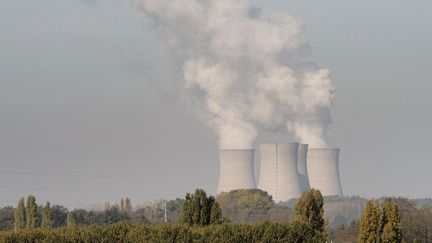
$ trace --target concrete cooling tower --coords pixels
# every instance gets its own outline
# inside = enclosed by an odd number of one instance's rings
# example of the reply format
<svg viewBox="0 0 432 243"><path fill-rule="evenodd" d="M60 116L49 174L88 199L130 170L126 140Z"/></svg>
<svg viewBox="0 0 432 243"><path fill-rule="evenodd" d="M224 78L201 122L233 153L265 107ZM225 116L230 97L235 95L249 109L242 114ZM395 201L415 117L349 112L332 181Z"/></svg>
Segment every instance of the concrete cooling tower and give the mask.
<svg viewBox="0 0 432 243"><path fill-rule="evenodd" d="M298 151L298 158L297 162L298 170L299 177L301 190L302 192L306 191L310 189L308 174L307 167L307 161L308 145L306 144L299 144Z"/></svg>
<svg viewBox="0 0 432 243"><path fill-rule="evenodd" d="M300 183L297 171L297 163L298 143L290 143L286 144L262 144L260 147L261 159L259 183L258 187L262 190L267 191L273 198L275 202L284 201L294 198L298 198L301 193Z"/></svg>
<svg viewBox="0 0 432 243"><path fill-rule="evenodd" d="M237 189L252 189L256 188L255 180L254 175L254 150L220 150L219 154L220 164L219 183L217 193L226 192Z"/></svg>
<svg viewBox="0 0 432 243"><path fill-rule="evenodd" d="M310 187L320 190L323 196L343 196L339 173L339 149L322 148L322 149L308 149L307 163L307 167L309 179Z"/></svg>

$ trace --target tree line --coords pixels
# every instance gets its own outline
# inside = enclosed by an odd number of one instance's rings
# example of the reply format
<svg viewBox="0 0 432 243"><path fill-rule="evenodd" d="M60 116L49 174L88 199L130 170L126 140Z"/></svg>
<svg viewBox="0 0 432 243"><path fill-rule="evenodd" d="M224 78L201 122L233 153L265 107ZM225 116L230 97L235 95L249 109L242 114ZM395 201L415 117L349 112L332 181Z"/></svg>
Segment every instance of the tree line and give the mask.
<svg viewBox="0 0 432 243"><path fill-rule="evenodd" d="M370 232L366 238L369 238L370 242L382 242L381 238L385 232L383 226L385 221L383 217L387 214L383 213L385 209L384 205L390 201L396 205L400 219L400 223L393 224L398 227L391 227L397 229L395 234L391 234L385 233L386 237L390 235L398 235L402 232L401 238L404 240L401 242L432 242L432 210L431 199L415 200L409 200L408 198L383 198L371 201L369 203L368 209L364 208L362 217L347 224L342 225L341 227L330 232L332 241L335 243L350 243L359 242L360 224L362 220L363 227L362 231ZM368 218L373 224L366 224L365 225L366 215L374 215ZM387 232L391 224L387 224ZM366 225L371 228L365 230Z"/></svg>
<svg viewBox="0 0 432 243"><path fill-rule="evenodd" d="M192 197L191 192L187 197L170 200L162 200L151 203L147 203L143 205L133 206L129 198L121 198L120 203L111 205L107 203L104 207L98 210L80 209L69 210L63 206L59 205L50 205L53 221L54 228L67 226L67 221L68 215L79 226L86 226L94 224L110 224L122 221L141 224L155 224L165 222L165 203L167 214L167 222L174 223L180 220L183 206L187 198ZM267 220L271 221L286 222L293 222L294 210L286 206L274 203L271 196L265 192L257 189L253 190L240 189L229 192L220 194L215 197L210 196L210 201L216 201L215 207L219 208L221 212L224 216L222 220L237 223L254 223ZM10 230L14 228L14 216L15 208L9 206L0 209L0 231ZM41 226L42 211L43 205L37 205L36 225ZM220 211L213 208L214 214ZM198 200L191 200L196 202ZM200 198L199 195L196 199Z"/></svg>
<svg viewBox="0 0 432 243"><path fill-rule="evenodd" d="M36 200L35 196L29 195L25 204L25 198L23 197L20 199L14 213L14 230L18 231L26 229L29 230L34 229L38 227L47 228L54 228L54 218L50 203L48 201L41 209L41 221L39 226L38 221L38 205L36 204ZM66 223L67 227L71 228L76 226L74 218L72 213L67 213L66 219Z"/></svg>
<svg viewBox="0 0 432 243"><path fill-rule="evenodd" d="M17 217L25 216L21 219L15 221L17 229L13 232L0 234L0 239L13 242L17 240L29 242L41 241L54 242L74 242L91 238L98 242L103 240L114 241L117 233L124 237L121 241L141 241L174 242L178 241L195 242L254 242L258 241L271 242L277 241L292 242L323 242L326 238L323 215L323 199L321 193L316 189L303 194L296 207L295 221L291 223L272 223L268 222L253 224L233 224L228 218L224 217L220 205L213 196L207 196L204 190L198 189L194 193L186 195L183 201L181 213L177 223L161 225L148 225L125 223L119 223L108 226L77 227L75 223L64 228L52 229L53 221L48 209L49 203L44 207L42 222L50 222L41 227L37 227L37 217L32 216L37 214L37 208L34 196L29 196L28 203L24 205L24 199L20 199L16 212ZM120 209L129 211L126 201L122 200L120 204ZM75 215L73 219L78 221L79 217ZM29 223L33 227L26 227ZM26 225L24 228L18 225Z"/></svg>
<svg viewBox="0 0 432 243"><path fill-rule="evenodd" d="M2 228L4 231L12 228L11 221L11 212L12 210L14 215L13 222L13 227L14 231L26 230L30 230L41 227L42 228L51 228L62 227L73 228L78 226L78 224L82 226L96 224L111 224L132 219L128 216L132 214L132 206L129 198L122 198L119 206L116 205L107 207L103 212L89 211L82 209L77 209L69 212L65 207L56 205L52 208L50 202L48 202L43 206L38 206L35 197L29 194L26 201L24 197L19 200L16 208L6 207L5 218L0 214L0 223L5 224Z"/></svg>
<svg viewBox="0 0 432 243"><path fill-rule="evenodd" d="M359 232L359 236L358 240L360 243L367 242L397 243L402 242L402 227L401 220L398 207L395 203L388 199L380 208L378 201L374 200L369 200L366 204L365 208L362 215L360 222Z"/></svg>
<svg viewBox="0 0 432 243"><path fill-rule="evenodd" d="M168 201L163 201L137 208L133 208L129 198L122 198L119 204L107 205L104 211L90 211L82 209L77 209L70 211L63 207L58 205L51 206L49 202L42 206L37 206L35 196L29 196L26 201L23 197L18 202L16 209L9 207L0 210L0 227L13 224L16 235L27 234L34 231L41 232L61 232L51 230L57 228L86 231L84 226L110 224L117 224L121 222L128 222L133 229L136 225L160 223L164 222L164 213L165 207L170 216L166 218L169 223L180 226L174 230L192 227L204 228L211 227L218 229L217 225L244 225L240 222L251 222L255 225L269 220L270 216L281 224L274 227L288 227L292 234L300 234L297 230L308 232L310 237L325 239L335 242L402 242L402 238L411 239L413 234L406 225L407 207L402 205L400 200L386 200L382 202L371 200L367 202L362 214L360 222L355 222L335 232L330 232L328 221L324 220L324 201L320 192L313 189L304 193L292 209L274 203L267 193L260 190L235 190L228 193L223 193L215 197L207 195L204 190L198 189L193 193L187 193L184 198ZM150 228L142 228L152 231ZM274 216L279 214L279 218Z"/></svg>

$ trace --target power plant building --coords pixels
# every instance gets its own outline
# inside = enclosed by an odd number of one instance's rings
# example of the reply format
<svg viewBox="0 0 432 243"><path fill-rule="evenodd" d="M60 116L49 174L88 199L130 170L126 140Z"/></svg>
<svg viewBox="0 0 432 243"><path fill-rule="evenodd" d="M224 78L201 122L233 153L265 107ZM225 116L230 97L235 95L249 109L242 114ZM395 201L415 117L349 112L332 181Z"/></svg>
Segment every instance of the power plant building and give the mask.
<svg viewBox="0 0 432 243"><path fill-rule="evenodd" d="M266 191L272 196L275 202L284 201L291 199L300 197L301 193L300 181L299 179L297 165L298 155L297 157L299 144L297 143L288 143L286 144L262 144L260 147L261 160L260 175L258 186L259 189Z"/></svg>
<svg viewBox="0 0 432 243"><path fill-rule="evenodd" d="M258 188L269 193L275 202L287 201L301 196L301 193L312 188L320 190L323 196L343 196L339 172L339 155L340 149L336 148L309 148L307 144L289 143L260 144L260 174L258 182ZM219 169L219 180L217 193L226 192L238 189L256 189L256 184L254 173L254 149L237 150L221 149L219 153L220 168Z"/></svg>
<svg viewBox="0 0 432 243"><path fill-rule="evenodd" d="M239 189L255 189L256 185L254 175L254 150L220 150L219 153L220 166L219 173L219 183L217 193L228 192L232 190Z"/></svg>
<svg viewBox="0 0 432 243"><path fill-rule="evenodd" d="M299 144L298 151L298 164L297 162L298 170L298 174L300 182L301 191L303 192L309 190L310 188L309 179L308 177L307 162L308 144Z"/></svg>
<svg viewBox="0 0 432 243"><path fill-rule="evenodd" d="M312 188L319 189L323 196L343 196L339 173L339 149L323 148L311 148L308 150L307 161L307 167L310 186Z"/></svg>

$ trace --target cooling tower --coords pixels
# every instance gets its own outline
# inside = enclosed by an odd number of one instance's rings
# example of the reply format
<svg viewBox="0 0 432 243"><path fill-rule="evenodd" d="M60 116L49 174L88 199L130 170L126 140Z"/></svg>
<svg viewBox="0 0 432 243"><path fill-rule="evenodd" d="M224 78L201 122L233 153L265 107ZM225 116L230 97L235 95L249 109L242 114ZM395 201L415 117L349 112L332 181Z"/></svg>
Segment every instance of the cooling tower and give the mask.
<svg viewBox="0 0 432 243"><path fill-rule="evenodd" d="M308 144L299 144L298 151L298 158L297 162L299 178L300 182L300 187L302 192L306 191L310 189L308 174L307 167L307 160Z"/></svg>
<svg viewBox="0 0 432 243"><path fill-rule="evenodd" d="M323 149L311 149L311 147L308 151L307 162L307 167L310 186L312 188L319 189L323 196L343 196L340 180L339 173L339 149L321 148Z"/></svg>
<svg viewBox="0 0 432 243"><path fill-rule="evenodd" d="M254 175L254 168L253 164L254 160L254 150L220 150L219 153L220 164L219 183L217 193L228 192L232 190L239 189L252 189L256 188L255 180Z"/></svg>
<svg viewBox="0 0 432 243"><path fill-rule="evenodd" d="M297 163L298 143L289 143L287 144L263 144L260 146L261 160L259 184L260 189L268 192L273 198L275 202L284 201L294 198L298 198L301 193L300 183L297 171Z"/></svg>

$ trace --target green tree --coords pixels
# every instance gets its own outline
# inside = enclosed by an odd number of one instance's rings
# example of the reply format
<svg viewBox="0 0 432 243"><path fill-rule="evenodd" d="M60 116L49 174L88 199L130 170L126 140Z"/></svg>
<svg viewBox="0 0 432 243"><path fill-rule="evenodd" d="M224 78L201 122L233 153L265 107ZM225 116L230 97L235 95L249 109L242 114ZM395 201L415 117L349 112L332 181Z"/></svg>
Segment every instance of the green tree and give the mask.
<svg viewBox="0 0 432 243"><path fill-rule="evenodd" d="M301 222L306 223L312 226L312 228L324 234L325 228L325 222L323 217L324 213L323 204L324 203L322 195L320 191L316 189L312 189L308 191L303 192L300 198L295 207L295 220Z"/></svg>
<svg viewBox="0 0 432 243"><path fill-rule="evenodd" d="M257 189L238 189L227 192L223 192L217 195L216 201L218 202L224 216L227 217L235 223L245 223L243 222L254 223L269 220L269 221L290 222L292 217L292 210L286 206L282 205L278 205L274 203L271 196L267 192Z"/></svg>
<svg viewBox="0 0 432 243"><path fill-rule="evenodd" d="M211 214L211 208L215 201L215 199L213 196L207 197L205 192L203 191L204 193L200 195L200 199L201 203L200 208L200 216L199 225L208 225L210 224Z"/></svg>
<svg viewBox="0 0 432 243"><path fill-rule="evenodd" d="M202 216L205 217L204 215L201 215L202 211L202 204L206 201L202 199L204 198L205 200L206 195L204 191L200 189L196 189L194 194L192 195L191 200L192 204L191 202L192 221L193 225L201 225L201 218Z"/></svg>
<svg viewBox="0 0 432 243"><path fill-rule="evenodd" d="M43 206L42 216L42 220L41 225L42 227L51 228L54 226L54 222L53 215L51 209L50 203L48 201L44 207Z"/></svg>
<svg viewBox="0 0 432 243"><path fill-rule="evenodd" d="M58 205L55 205L51 206L51 212L53 216L53 228L62 227L66 225L67 212L67 208L66 208L63 206Z"/></svg>
<svg viewBox="0 0 432 243"><path fill-rule="evenodd" d="M217 195L217 201L219 205L222 210L222 214L229 217L232 221L237 223L244 222L256 222L268 220L272 209L276 209L276 206L271 197L267 192L257 189L239 189L237 190L233 190L229 192L223 192Z"/></svg>
<svg viewBox="0 0 432 243"><path fill-rule="evenodd" d="M130 198L126 197L124 200L124 211L128 214L130 214L132 211L132 206Z"/></svg>
<svg viewBox="0 0 432 243"><path fill-rule="evenodd" d="M124 200L125 199L121 198L120 207L120 211L124 212L125 210L125 205Z"/></svg>
<svg viewBox="0 0 432 243"><path fill-rule="evenodd" d="M67 228L72 229L72 228L76 228L77 225L76 225L74 216L72 212L68 212L67 214L67 218L66 223Z"/></svg>
<svg viewBox="0 0 432 243"><path fill-rule="evenodd" d="M191 207L192 201L190 193L187 193L184 200L181 213L180 222L187 225L192 225L192 216Z"/></svg>
<svg viewBox="0 0 432 243"><path fill-rule="evenodd" d="M27 199L26 210L26 229L32 229L36 228L37 224L36 223L37 211L37 207L36 200L34 196L30 195Z"/></svg>
<svg viewBox="0 0 432 243"><path fill-rule="evenodd" d="M118 207L114 206L109 209L104 211L104 212L97 217L97 223L102 224L111 224L122 221L126 221L130 218L129 217L125 212L121 212Z"/></svg>
<svg viewBox="0 0 432 243"><path fill-rule="evenodd" d="M214 202L211 208L210 224L221 224L223 220L222 217L222 212L218 202Z"/></svg>
<svg viewBox="0 0 432 243"><path fill-rule="evenodd" d="M188 225L203 226L208 225L212 223L214 224L222 222L222 213L220 212L220 208L213 196L207 197L205 191L201 189L197 189L194 194L191 195L187 193L183 204L180 222ZM211 214L213 210L213 215Z"/></svg>
<svg viewBox="0 0 432 243"><path fill-rule="evenodd" d="M24 203L25 200L23 196L19 201L17 207L15 211L15 220L14 227L15 231L19 231L20 230L25 229L26 225L26 211Z"/></svg>
<svg viewBox="0 0 432 243"><path fill-rule="evenodd" d="M0 209L0 231L9 231L14 229L14 221L15 223L14 216L15 209L11 206L7 206Z"/></svg>
<svg viewBox="0 0 432 243"><path fill-rule="evenodd" d="M380 238L382 243L398 243L402 242L402 228L401 219L399 214L399 210L397 205L391 201L386 201L383 207L381 221L381 231Z"/></svg>
<svg viewBox="0 0 432 243"><path fill-rule="evenodd" d="M358 239L359 243L373 243L378 241L378 232L380 224L380 211L378 203L376 200L368 200L366 204L360 220L359 235Z"/></svg>

